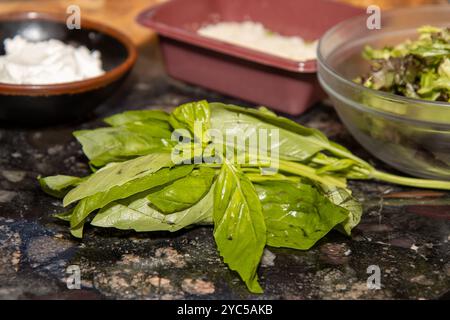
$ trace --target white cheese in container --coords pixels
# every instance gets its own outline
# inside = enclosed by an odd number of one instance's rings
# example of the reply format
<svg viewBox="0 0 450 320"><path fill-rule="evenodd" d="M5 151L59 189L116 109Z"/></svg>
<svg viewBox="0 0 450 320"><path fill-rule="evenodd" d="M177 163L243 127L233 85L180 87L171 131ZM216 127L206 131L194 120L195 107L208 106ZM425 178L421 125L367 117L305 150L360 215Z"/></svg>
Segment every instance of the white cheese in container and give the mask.
<svg viewBox="0 0 450 320"><path fill-rule="evenodd" d="M0 57L0 82L10 84L36 85L57 84L83 80L99 76L104 74L100 52L96 51L91 52L86 46L75 47L58 40L52 39L46 41L34 42L29 41L20 36L4 40L4 45L6 54Z"/></svg>
<svg viewBox="0 0 450 320"><path fill-rule="evenodd" d="M269 54L297 61L303 61L316 59L317 41L308 42L297 36L283 36L267 29L260 23L249 21L243 22L223 22L207 25L201 28L197 31L199 35L207 37L259 51Z"/></svg>

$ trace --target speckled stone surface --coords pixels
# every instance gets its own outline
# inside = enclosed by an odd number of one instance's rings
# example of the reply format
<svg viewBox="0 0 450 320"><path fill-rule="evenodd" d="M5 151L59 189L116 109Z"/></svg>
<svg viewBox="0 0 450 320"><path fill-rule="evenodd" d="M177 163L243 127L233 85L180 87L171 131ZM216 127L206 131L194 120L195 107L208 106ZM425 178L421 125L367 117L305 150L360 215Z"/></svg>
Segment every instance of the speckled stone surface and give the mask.
<svg viewBox="0 0 450 320"><path fill-rule="evenodd" d="M71 237L65 224L52 218L52 214L62 211L62 203L41 192L35 177L57 174L84 175L88 173L87 163L78 144L70 135L74 129L98 127L101 117L127 109L152 108L170 108L184 102L203 98L240 103L234 100L171 80L165 77L156 45L143 51L140 61L124 88L86 121L49 128L29 129L0 125L0 299L102 299L107 298L132 299L341 299L449 299L450 284L450 193L434 192L421 194L418 190L371 182L352 182L351 186L357 198L363 202L365 210L361 224L356 228L351 239L333 231L312 249L305 252L286 249L269 248L265 253L259 272L261 283L266 292L262 295L250 295L237 276L223 264L216 251L211 228L200 227L175 233L136 233L87 227L85 236L82 242ZM296 119L302 123L321 129L329 136L384 169L390 170L363 151L342 126L331 108L325 105L318 105L306 114ZM81 274L81 289L68 290L66 282L68 266L78 266ZM369 289L367 285L368 269L372 265L379 266L381 274L381 289Z"/></svg>

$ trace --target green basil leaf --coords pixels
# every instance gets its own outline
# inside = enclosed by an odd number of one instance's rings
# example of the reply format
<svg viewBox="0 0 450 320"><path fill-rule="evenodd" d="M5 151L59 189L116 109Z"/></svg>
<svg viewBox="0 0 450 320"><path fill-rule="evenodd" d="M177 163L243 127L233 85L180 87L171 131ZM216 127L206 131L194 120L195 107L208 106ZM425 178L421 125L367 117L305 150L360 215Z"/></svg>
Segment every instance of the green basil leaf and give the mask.
<svg viewBox="0 0 450 320"><path fill-rule="evenodd" d="M321 174L333 172L340 172L349 170L356 164L354 160L348 159L339 159L334 162L324 166L316 170L316 174Z"/></svg>
<svg viewBox="0 0 450 320"><path fill-rule="evenodd" d="M157 171L162 168L173 166L170 153L155 153L113 165L105 167L91 175L89 178L74 189L69 192L64 199L64 207L74 202L98 193L107 191L113 187L123 185L136 179L148 176L148 175Z"/></svg>
<svg viewBox="0 0 450 320"><path fill-rule="evenodd" d="M116 114L105 119L103 121L112 126L122 126L126 124L138 121L142 121L152 119L167 121L169 120L169 114L163 111L159 110L133 110L131 111L127 111L122 113Z"/></svg>
<svg viewBox="0 0 450 320"><path fill-rule="evenodd" d="M203 198L191 207L184 210L169 214L165 214L151 207L148 198L148 193L144 193L138 194L126 199L111 203L111 204L99 211L90 224L100 227L112 227L124 230L134 230L139 232L160 231L169 231L174 232L186 227L197 224L212 223L214 192L214 184Z"/></svg>
<svg viewBox="0 0 450 320"><path fill-rule="evenodd" d="M361 165L371 167L366 162L355 156L345 148L331 141L320 131L312 128L305 127L285 117L277 116L272 113L265 110L260 110L219 103L210 103L211 113L211 128L220 130L223 134L229 129L230 134L239 135L243 132L246 134L253 134L261 129L275 130L279 130L279 154L281 159L297 161L304 161L320 151L326 150L340 157L344 158L353 159Z"/></svg>
<svg viewBox="0 0 450 320"><path fill-rule="evenodd" d="M264 107L261 107L258 109L241 107L234 105L214 102L209 104L213 114L216 109L225 109L232 112L249 115L261 121L295 133L299 134L303 136L307 136L312 137L323 143L328 144L328 140L326 136L320 131L316 129L312 128L305 127L290 119L280 116L278 116L273 112Z"/></svg>
<svg viewBox="0 0 450 320"><path fill-rule="evenodd" d="M211 118L211 128L216 130L222 133L223 137L213 137L213 142L217 145L224 144L239 154L244 152L238 148L248 148L250 139L255 138L261 130L267 130L268 134L272 130L278 131L279 141L272 141L278 149L279 155L281 159L302 161L311 157L319 151L323 150L323 146L317 143L313 143L313 139L321 139L322 135L312 136L303 136L293 132L280 128L275 125L261 121L257 118L251 115L245 113L232 111L220 107L212 107ZM242 139L244 143L236 144L234 138ZM267 151L273 148L266 146ZM222 139L222 141L217 141L217 138ZM251 153L255 150L249 150ZM228 145L231 141L232 145Z"/></svg>
<svg viewBox="0 0 450 320"><path fill-rule="evenodd" d="M73 213L73 210L68 210L70 211L54 214L53 217L54 217L67 222L70 222L71 217Z"/></svg>
<svg viewBox="0 0 450 320"><path fill-rule="evenodd" d="M150 200L151 204L164 214L168 214L186 209L196 203L210 190L215 174L215 170L207 167L201 167L197 170L195 170L185 177L175 181L171 184L156 192L149 194L147 198Z"/></svg>
<svg viewBox="0 0 450 320"><path fill-rule="evenodd" d="M74 135L83 147L83 151L94 166L99 167L111 162L115 162L127 160L131 158L148 154L152 152L167 150L168 153L171 149L171 145L168 139L171 133L167 129L157 128L152 131L148 129L146 133L142 124L141 133L136 130L137 124L132 124L132 129L112 127L92 130L83 130L74 132ZM166 136L167 139L161 138Z"/></svg>
<svg viewBox="0 0 450 320"><path fill-rule="evenodd" d="M62 175L55 176L51 176L43 178L38 176L38 180L42 189L48 194L57 198L62 198L74 187L78 185L86 179L84 178L77 177Z"/></svg>
<svg viewBox="0 0 450 320"><path fill-rule="evenodd" d="M170 139L172 133L172 129L169 123L166 121L157 120L153 119L138 121L125 124L121 127L130 131L141 134L146 136L150 136L159 138Z"/></svg>
<svg viewBox="0 0 450 320"><path fill-rule="evenodd" d="M261 293L262 290L258 282L257 271L266 241L266 230L262 208L254 187L248 178L237 168L225 161L224 162L216 183L214 202L214 235L218 249L220 254L231 269L237 271L246 284L250 291L256 293Z"/></svg>
<svg viewBox="0 0 450 320"><path fill-rule="evenodd" d="M84 225L84 223L82 223L77 226L70 229L70 231L72 235L73 236L81 239L83 235Z"/></svg>
<svg viewBox="0 0 450 320"><path fill-rule="evenodd" d="M187 103L182 105L178 107L171 113L169 121L172 126L176 129L187 129L193 134L195 139L201 139L202 144L207 144L210 140L208 133L209 128L210 130L210 121L211 113L209 105L207 101L203 100L202 101Z"/></svg>
<svg viewBox="0 0 450 320"><path fill-rule="evenodd" d="M337 225L345 220L348 217L347 210L334 204L311 185L281 181L265 181L267 182L255 184L255 187L262 205L267 229L267 245L277 247L285 247L303 250L309 249L319 240Z"/></svg>
<svg viewBox="0 0 450 320"><path fill-rule="evenodd" d="M311 159L310 166L317 166L316 173L320 175L325 174L331 174L352 179L369 179L370 171L365 168L360 166L357 162L352 159L341 159L329 156L322 153L318 153Z"/></svg>
<svg viewBox="0 0 450 320"><path fill-rule="evenodd" d="M326 195L330 200L330 201L339 206L346 209L348 213L347 217L336 229L350 236L351 235L351 231L355 226L359 224L363 213L363 209L361 203L352 197L351 191L342 188L322 186L322 187L326 193Z"/></svg>
<svg viewBox="0 0 450 320"><path fill-rule="evenodd" d="M181 178L190 173L193 169L193 165L186 165L169 168L163 168L156 172L149 172L145 175L120 185L116 185L103 192L99 192L93 195L85 197L77 204L71 217L71 229L78 228L80 224L84 224L85 220L92 211L101 208L114 201L119 199L123 199L133 195L165 184Z"/></svg>

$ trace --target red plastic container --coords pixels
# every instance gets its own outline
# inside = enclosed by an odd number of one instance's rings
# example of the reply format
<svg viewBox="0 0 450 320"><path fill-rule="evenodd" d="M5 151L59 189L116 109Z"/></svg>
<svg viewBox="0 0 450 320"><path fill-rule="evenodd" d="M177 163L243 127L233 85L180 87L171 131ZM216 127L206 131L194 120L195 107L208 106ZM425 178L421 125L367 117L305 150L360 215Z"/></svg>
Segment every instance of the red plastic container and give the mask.
<svg viewBox="0 0 450 320"><path fill-rule="evenodd" d="M325 31L340 21L364 13L362 9L334 2L320 0L173 0L145 11L138 16L138 22L155 30L160 36L160 43L168 74L177 79L205 87L222 93L258 104L264 105L283 112L296 115L301 113L324 96L316 77L316 60L300 62L282 58L201 36L195 33L201 26L222 21L242 21L249 20L262 23L268 29L287 36L299 36L307 40L319 39Z"/></svg>

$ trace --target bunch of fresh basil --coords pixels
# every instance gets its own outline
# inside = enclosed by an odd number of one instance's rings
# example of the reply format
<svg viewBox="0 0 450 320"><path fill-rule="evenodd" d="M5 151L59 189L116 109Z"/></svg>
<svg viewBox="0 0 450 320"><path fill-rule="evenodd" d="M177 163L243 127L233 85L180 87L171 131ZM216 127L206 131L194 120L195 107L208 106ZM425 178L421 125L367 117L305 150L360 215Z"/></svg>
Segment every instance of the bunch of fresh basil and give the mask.
<svg viewBox="0 0 450 320"><path fill-rule="evenodd" d="M288 119L277 116L265 108L256 109L199 101L178 106L171 114L156 110L128 111L105 119L109 127L74 132L75 136L82 145L93 171L89 177L54 176L40 179L41 187L52 196L64 198L64 206L73 205L71 210L56 216L70 222L71 234L81 238L85 222L98 227L111 227L142 232L155 231L175 231L192 225L213 224L216 243L221 256L231 269L237 271L251 292L262 292L257 275L257 270L265 245L307 250L334 228L348 234L359 223L362 212L361 205L353 199L345 179L378 179L413 186L450 189L450 182L425 180L401 177L379 172L343 147L329 140L317 130L304 127ZM231 133L245 133L243 139L250 139L249 132L276 132L277 134L276 157L277 171L268 173L268 164L256 154L254 163L236 161L236 154L243 154L243 159L251 158L256 151L250 148L243 149L222 136ZM174 162L175 153L180 157L180 161ZM234 157L224 150L231 150ZM212 163L204 159L216 159Z"/></svg>

